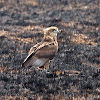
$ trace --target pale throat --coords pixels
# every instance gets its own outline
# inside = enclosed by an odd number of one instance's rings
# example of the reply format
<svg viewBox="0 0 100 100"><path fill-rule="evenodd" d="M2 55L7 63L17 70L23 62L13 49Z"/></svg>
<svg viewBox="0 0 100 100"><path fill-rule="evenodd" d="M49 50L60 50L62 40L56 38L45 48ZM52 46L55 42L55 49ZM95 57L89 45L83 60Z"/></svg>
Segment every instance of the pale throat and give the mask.
<svg viewBox="0 0 100 100"><path fill-rule="evenodd" d="M50 36L44 35L44 40L56 41L57 41L57 36L51 37L53 36Z"/></svg>
<svg viewBox="0 0 100 100"><path fill-rule="evenodd" d="M54 43L54 44L57 48L58 50L58 47L57 36L53 37L49 36L44 36L44 42L48 42L47 43L49 42L50 44L53 43Z"/></svg>

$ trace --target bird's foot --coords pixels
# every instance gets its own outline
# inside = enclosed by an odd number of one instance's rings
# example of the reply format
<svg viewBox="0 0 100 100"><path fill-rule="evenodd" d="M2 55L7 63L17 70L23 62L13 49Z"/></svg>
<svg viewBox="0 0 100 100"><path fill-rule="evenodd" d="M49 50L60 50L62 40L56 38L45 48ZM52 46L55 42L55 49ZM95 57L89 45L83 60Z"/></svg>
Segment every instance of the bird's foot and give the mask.
<svg viewBox="0 0 100 100"><path fill-rule="evenodd" d="M41 71L45 69L44 68L43 66L40 66L36 68Z"/></svg>
<svg viewBox="0 0 100 100"><path fill-rule="evenodd" d="M37 67L37 68L39 71L47 73L47 74L50 73L46 68L43 67L45 66L39 66L41 67Z"/></svg>
<svg viewBox="0 0 100 100"><path fill-rule="evenodd" d="M41 66L37 67L37 69L42 71L45 70L46 71L47 70L44 66Z"/></svg>

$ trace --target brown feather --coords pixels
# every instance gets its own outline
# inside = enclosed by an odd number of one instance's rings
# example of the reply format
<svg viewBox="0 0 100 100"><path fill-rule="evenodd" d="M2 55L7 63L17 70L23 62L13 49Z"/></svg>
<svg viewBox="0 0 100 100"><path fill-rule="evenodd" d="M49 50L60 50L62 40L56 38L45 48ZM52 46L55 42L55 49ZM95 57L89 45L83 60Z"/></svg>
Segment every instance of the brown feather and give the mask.
<svg viewBox="0 0 100 100"><path fill-rule="evenodd" d="M43 39L42 42L39 43L32 47L29 52L27 57L24 61L22 65L23 66L27 67L30 66L35 65L33 66L38 66L38 65L42 66L46 65L47 66L46 64L47 64L47 62L50 62L48 61L54 58L52 57L54 57L56 52L57 52L58 48L57 38L55 34L56 33L51 33L53 34L51 37L49 33L51 32L52 29L56 29L56 27L51 27L51 30L48 28L50 30L47 31L46 29L47 34L45 34ZM48 63L48 65L49 65L49 63Z"/></svg>
<svg viewBox="0 0 100 100"><path fill-rule="evenodd" d="M38 58L42 58L51 59L49 60L53 59L53 56L54 58L56 51L57 53L57 47L53 44L55 43L50 43L52 44L46 45L38 50L35 54L34 56L36 56Z"/></svg>

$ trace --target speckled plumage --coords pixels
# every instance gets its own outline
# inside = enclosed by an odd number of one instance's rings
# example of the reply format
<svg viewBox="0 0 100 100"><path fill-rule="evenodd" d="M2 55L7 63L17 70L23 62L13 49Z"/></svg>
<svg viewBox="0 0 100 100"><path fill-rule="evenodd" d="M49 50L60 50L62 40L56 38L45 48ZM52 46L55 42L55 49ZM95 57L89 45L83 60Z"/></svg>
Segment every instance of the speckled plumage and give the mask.
<svg viewBox="0 0 100 100"><path fill-rule="evenodd" d="M44 37L42 41L31 48L28 54L28 55L24 61L22 66L29 67L27 66L32 66L43 69L48 69L49 67L49 61L52 60L56 53L58 49L57 34L59 32L57 27L48 27L50 28L46 28L44 31Z"/></svg>

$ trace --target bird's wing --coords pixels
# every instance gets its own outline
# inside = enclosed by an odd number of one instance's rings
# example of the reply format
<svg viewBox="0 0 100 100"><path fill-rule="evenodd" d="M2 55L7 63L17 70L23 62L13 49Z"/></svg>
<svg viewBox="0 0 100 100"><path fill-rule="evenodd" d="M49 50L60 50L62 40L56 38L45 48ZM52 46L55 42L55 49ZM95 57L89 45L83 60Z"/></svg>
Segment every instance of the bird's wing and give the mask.
<svg viewBox="0 0 100 100"><path fill-rule="evenodd" d="M43 43L43 44L37 47L37 49L36 49L28 55L26 59L24 60L23 65L23 66L27 66L26 67L31 65L33 63L34 65L34 63L38 58L38 60L41 59L47 59L48 60L53 58L57 50L57 47L53 44L55 43Z"/></svg>
<svg viewBox="0 0 100 100"><path fill-rule="evenodd" d="M38 43L32 47L31 48L28 54L29 55L35 51L42 43L40 43L42 42Z"/></svg>
<svg viewBox="0 0 100 100"><path fill-rule="evenodd" d="M42 42L38 43L32 47L31 48L29 52L28 51L28 55L24 61L22 65L23 67L24 65L31 56L35 53L37 49L42 43L40 43Z"/></svg>
<svg viewBox="0 0 100 100"><path fill-rule="evenodd" d="M35 54L36 57L39 58L52 59L57 51L58 47L53 44L55 43L49 43L51 44L47 44L40 48L39 48Z"/></svg>

